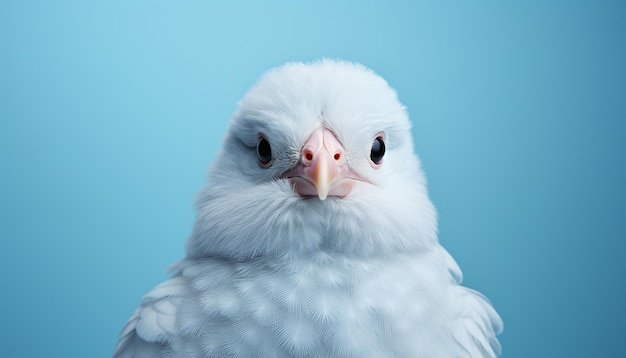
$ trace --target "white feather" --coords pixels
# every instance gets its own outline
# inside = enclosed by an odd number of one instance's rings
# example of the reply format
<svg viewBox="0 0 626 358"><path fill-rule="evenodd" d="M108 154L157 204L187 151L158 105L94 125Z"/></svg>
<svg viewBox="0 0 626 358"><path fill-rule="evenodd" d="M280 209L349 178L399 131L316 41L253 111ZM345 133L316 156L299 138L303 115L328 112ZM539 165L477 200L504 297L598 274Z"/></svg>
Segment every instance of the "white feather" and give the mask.
<svg viewBox="0 0 626 358"><path fill-rule="evenodd" d="M501 331L502 321L485 297L459 285L462 279L461 269L437 241L436 212L429 198L420 163L413 150L409 119L395 93L383 79L364 67L350 63L326 60L310 64L292 63L266 73L241 101L232 119L219 157L210 170L207 183L198 196L196 222L187 246L187 257L173 267L173 278L148 293L123 330L115 356L151 355L195 357L216 356L302 357L319 356L495 357L501 352L496 336ZM280 174L297 164L301 147L312 131L323 126L333 131L345 149L345 161L362 179L345 198L330 197L325 200L300 197ZM375 168L369 164L370 145L379 133L383 133L387 150L382 166ZM273 162L268 168L258 165L255 149L260 134L271 143Z"/></svg>

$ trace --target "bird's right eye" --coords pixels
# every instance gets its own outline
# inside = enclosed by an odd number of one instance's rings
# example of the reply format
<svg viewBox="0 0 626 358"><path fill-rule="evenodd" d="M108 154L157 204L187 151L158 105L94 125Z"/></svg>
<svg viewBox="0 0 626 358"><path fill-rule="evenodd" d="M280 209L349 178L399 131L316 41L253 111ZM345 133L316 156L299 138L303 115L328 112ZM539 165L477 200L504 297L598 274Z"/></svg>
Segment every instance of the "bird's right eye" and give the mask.
<svg viewBox="0 0 626 358"><path fill-rule="evenodd" d="M272 159L272 155L271 146L269 142L265 137L261 136L257 144L256 149L258 159L261 166L265 168L269 167L271 163Z"/></svg>

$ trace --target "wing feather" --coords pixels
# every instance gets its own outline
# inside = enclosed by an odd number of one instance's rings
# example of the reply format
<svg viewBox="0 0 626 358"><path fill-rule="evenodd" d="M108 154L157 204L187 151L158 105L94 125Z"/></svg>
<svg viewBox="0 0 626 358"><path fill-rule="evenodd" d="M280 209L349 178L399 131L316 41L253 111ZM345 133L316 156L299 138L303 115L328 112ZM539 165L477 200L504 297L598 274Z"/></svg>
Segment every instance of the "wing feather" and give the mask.
<svg viewBox="0 0 626 358"><path fill-rule="evenodd" d="M455 340L463 351L469 352L469 356L490 357L498 357L501 353L501 346L496 336L502 332L502 320L496 312L487 298L477 291L464 287L458 286L461 291L459 304L461 308L454 328L452 332Z"/></svg>
<svg viewBox="0 0 626 358"><path fill-rule="evenodd" d="M168 355L169 347L173 337L177 335L176 318L178 303L185 293L185 285L184 278L178 276L162 283L149 292L144 296L140 305L134 312L120 334L120 338L113 354L114 358L149 357L160 357Z"/></svg>

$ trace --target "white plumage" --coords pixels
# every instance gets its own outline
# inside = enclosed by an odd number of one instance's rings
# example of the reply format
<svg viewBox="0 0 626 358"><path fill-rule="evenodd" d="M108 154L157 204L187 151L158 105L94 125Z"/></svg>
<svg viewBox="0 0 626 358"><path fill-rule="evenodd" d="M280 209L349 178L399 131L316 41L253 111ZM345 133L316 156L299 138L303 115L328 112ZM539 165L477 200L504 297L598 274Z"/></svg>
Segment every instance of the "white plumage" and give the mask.
<svg viewBox="0 0 626 358"><path fill-rule="evenodd" d="M501 352L496 336L502 330L502 321L484 296L460 285L462 273L452 258L438 242L435 210L428 196L425 179L413 149L409 120L396 95L383 79L359 64L326 60L310 64L291 63L270 71L243 97L232 119L218 160L211 167L206 185L199 193L195 226L187 245L187 257L172 267L172 278L147 293L123 330L115 352L115 357L247 357L371 357L394 356L419 357L494 357Z"/></svg>

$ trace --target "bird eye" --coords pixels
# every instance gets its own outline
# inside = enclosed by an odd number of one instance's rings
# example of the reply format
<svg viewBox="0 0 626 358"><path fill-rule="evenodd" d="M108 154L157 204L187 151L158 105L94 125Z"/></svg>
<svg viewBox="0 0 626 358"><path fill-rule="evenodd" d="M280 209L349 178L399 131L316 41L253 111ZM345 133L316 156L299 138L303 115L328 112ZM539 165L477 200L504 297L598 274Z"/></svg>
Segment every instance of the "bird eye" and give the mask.
<svg viewBox="0 0 626 358"><path fill-rule="evenodd" d="M272 153L270 144L266 138L260 137L256 147L257 156L260 164L263 167L268 167L272 160Z"/></svg>
<svg viewBox="0 0 626 358"><path fill-rule="evenodd" d="M383 140L381 136L378 136L374 141L371 148L370 158L373 164L377 166L378 166L382 163L383 157L385 153L385 145Z"/></svg>

